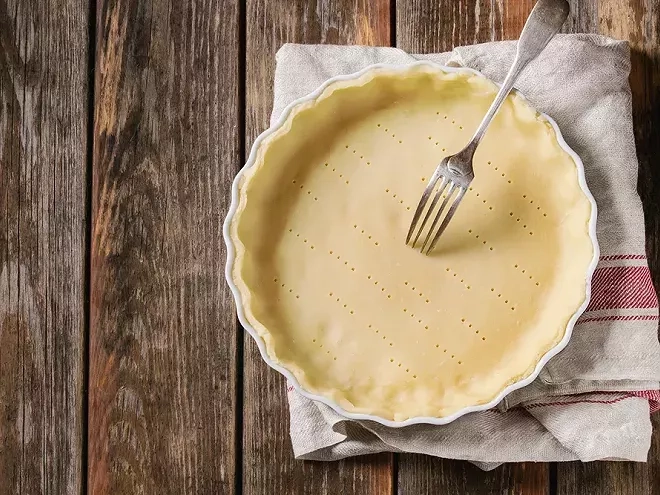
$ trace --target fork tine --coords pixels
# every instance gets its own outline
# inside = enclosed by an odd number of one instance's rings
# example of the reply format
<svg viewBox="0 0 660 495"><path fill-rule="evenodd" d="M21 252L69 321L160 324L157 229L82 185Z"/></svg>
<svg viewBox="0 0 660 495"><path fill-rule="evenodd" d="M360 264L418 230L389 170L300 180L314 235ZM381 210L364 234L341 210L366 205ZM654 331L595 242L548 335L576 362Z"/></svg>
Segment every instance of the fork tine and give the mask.
<svg viewBox="0 0 660 495"><path fill-rule="evenodd" d="M450 185L449 189L447 191L446 196L441 204L440 208L438 210L430 228L427 234L424 242L422 246L421 251L423 253L426 246L429 241L438 222L441 217L444 210L446 206L453 194L455 187L455 183L452 181L448 181Z"/></svg>
<svg viewBox="0 0 660 495"><path fill-rule="evenodd" d="M441 224L431 244L426 253L428 255L434 248L437 243L440 236L446 228L449 222L453 216L466 192L466 189L458 187L459 192Z"/></svg>
<svg viewBox="0 0 660 495"><path fill-rule="evenodd" d="M416 225L422 212L428 201L428 199L440 175L437 168L434 172L432 177L424 191L421 198L413 217L409 231L406 238L406 244L408 244L415 230ZM414 242L413 245L414 248Z"/></svg>
<svg viewBox="0 0 660 495"><path fill-rule="evenodd" d="M442 182L440 186L436 192L432 201L425 215L421 225L418 230L414 240L413 239L412 247L414 248L416 243L420 236L430 216L438 202L442 194L445 190L447 186L451 181L447 178L443 176Z"/></svg>

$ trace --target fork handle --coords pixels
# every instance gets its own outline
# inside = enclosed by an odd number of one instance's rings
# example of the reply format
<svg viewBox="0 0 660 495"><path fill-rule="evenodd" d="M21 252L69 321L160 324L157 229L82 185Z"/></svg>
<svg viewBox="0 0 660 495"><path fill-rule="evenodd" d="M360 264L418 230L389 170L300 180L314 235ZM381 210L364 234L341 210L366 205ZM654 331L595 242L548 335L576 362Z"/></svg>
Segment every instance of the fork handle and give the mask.
<svg viewBox="0 0 660 495"><path fill-rule="evenodd" d="M521 33L517 46L515 59L497 95L467 146L460 152L461 160L456 160L457 163L471 163L475 151L490 123L513 87L515 81L527 65L539 55L553 37L559 32L569 13L569 6L566 0L538 0L527 20ZM448 166L452 172L466 175L473 171L464 171L453 167L450 159Z"/></svg>

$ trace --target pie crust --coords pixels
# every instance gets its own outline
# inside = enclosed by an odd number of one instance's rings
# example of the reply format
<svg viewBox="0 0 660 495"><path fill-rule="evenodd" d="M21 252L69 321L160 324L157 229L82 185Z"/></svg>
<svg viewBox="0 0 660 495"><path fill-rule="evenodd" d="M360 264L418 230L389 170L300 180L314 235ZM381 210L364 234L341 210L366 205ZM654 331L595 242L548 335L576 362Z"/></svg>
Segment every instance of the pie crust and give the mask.
<svg viewBox="0 0 660 495"><path fill-rule="evenodd" d="M281 125L258 143L251 166L245 168L236 183L238 204L228 223L229 242L236 253L227 270L246 322L263 342L268 360L291 373L304 392L317 396L351 414L360 413L398 422L418 417L444 418L470 407L492 403L510 386L539 372L541 358L564 341L588 299L590 277L597 251L594 235L595 205L584 183L580 160L570 153L550 121L530 107L519 93L509 96L489 128L474 157L475 178L458 211L430 256L424 256L404 244L414 209L440 158L458 151L467 143L497 92L497 85L475 72L421 64L404 69L372 69L355 78L330 83L315 97L293 107Z"/></svg>

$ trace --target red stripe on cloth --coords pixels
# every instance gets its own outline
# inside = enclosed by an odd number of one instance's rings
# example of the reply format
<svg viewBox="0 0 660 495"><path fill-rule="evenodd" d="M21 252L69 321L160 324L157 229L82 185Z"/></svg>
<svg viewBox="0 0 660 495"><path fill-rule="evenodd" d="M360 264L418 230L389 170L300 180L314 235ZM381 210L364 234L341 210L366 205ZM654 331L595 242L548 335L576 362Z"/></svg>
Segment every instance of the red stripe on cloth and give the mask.
<svg viewBox="0 0 660 495"><path fill-rule="evenodd" d="M609 400L604 400L584 399L572 401L551 402L547 403L536 403L523 406L526 409L538 407L551 406L564 406L576 404L613 404L624 400L633 397L627 394L627 396L619 397L615 399Z"/></svg>
<svg viewBox="0 0 660 495"><path fill-rule="evenodd" d="M645 391L641 391L633 392L629 393L634 396L647 399L649 403L651 415L660 411L660 390L647 390Z"/></svg>
<svg viewBox="0 0 660 495"><path fill-rule="evenodd" d="M653 414L660 411L660 390L647 390L645 391L626 392L626 396L622 396L609 400L581 399L570 401L562 401L542 403L536 403L523 406L525 409L548 406L566 406L576 404L614 404L630 398L642 398L648 400L651 414Z"/></svg>
<svg viewBox="0 0 660 495"><path fill-rule="evenodd" d="M610 315L612 316L594 317L591 318L587 317L583 317L578 320L577 324L580 324L588 322L620 321L650 321L659 319L659 315Z"/></svg>
<svg viewBox="0 0 660 495"><path fill-rule="evenodd" d="M645 266L626 266L624 267L608 267L597 269L594 274L592 282L592 295L590 303L585 311L592 311L610 309L648 308L654 308L658 306L658 300L653 286L649 269Z"/></svg>
<svg viewBox="0 0 660 495"><path fill-rule="evenodd" d="M641 260L646 259L646 256L642 254L619 254L615 255L610 255L600 256L600 260L604 261L623 260Z"/></svg>

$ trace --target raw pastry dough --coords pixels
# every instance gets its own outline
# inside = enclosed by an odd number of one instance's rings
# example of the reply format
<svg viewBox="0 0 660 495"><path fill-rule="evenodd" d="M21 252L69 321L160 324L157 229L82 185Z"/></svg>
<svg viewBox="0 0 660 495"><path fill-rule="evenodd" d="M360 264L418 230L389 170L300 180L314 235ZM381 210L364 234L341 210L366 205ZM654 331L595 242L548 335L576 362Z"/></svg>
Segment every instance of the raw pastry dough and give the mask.
<svg viewBox="0 0 660 495"><path fill-rule="evenodd" d="M366 413L397 421L420 416L445 417L465 407L490 402L508 385L530 374L542 356L564 337L569 320L585 300L586 276L595 251L588 231L592 205L579 183L576 163L559 144L552 126L518 95L508 97L475 154L475 182L431 256L424 256L404 244L412 213L439 159L464 147L498 90L491 81L469 72L449 73L427 66L403 71L373 70L355 80L332 83L318 98L294 108L285 125L260 144L255 165L246 170L239 184L240 200L230 231L237 252L231 275L240 291L246 318L264 340L270 358L292 372L304 389L332 400L348 411Z"/></svg>

